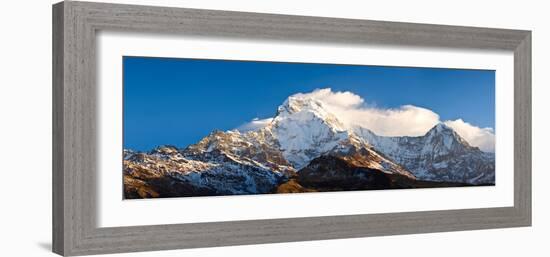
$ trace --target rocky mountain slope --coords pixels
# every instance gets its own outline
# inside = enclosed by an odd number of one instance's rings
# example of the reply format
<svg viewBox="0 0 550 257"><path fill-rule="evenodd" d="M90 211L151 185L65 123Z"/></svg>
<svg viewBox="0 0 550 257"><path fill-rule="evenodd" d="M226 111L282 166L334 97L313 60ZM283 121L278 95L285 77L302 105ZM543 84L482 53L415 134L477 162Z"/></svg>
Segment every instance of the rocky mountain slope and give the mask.
<svg viewBox="0 0 550 257"><path fill-rule="evenodd" d="M424 136L414 137L386 137L378 136L369 130L364 128L354 128L354 132L375 148L390 159L401 165L413 173L417 178L423 180L457 182L476 184L493 184L495 180L494 154L490 153L482 152L479 148L471 146L451 128L441 123L440 123L427 132Z"/></svg>
<svg viewBox="0 0 550 257"><path fill-rule="evenodd" d="M147 153L137 153L126 149L124 153L124 172L125 194L126 199L139 198L246 194L381 189L494 184L494 154L483 152L469 144L450 128L442 124L437 125L421 137L381 137L366 128L355 127L351 129L347 128L319 100L292 95L278 109L275 117L270 124L257 130L242 133L238 131L215 131L195 144L182 149L171 146L161 146Z"/></svg>

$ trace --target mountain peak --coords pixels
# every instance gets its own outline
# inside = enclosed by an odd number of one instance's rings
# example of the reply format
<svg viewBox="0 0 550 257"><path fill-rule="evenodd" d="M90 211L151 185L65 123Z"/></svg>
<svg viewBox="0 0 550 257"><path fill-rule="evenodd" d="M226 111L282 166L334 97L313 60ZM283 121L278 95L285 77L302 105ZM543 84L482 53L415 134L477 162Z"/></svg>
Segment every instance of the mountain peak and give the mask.
<svg viewBox="0 0 550 257"><path fill-rule="evenodd" d="M431 137L436 136L440 136L454 139L462 144L469 146L469 144L452 128L445 124L440 122L430 129L425 135L426 136Z"/></svg>
<svg viewBox="0 0 550 257"><path fill-rule="evenodd" d="M440 133L446 131L454 131L454 130L445 124L441 122L440 122L434 126L428 133L430 133L432 131Z"/></svg>
<svg viewBox="0 0 550 257"><path fill-rule="evenodd" d="M327 108L327 105L320 100L303 94L296 94L287 98L282 105L278 107L277 114L274 120L274 123L279 123L284 120L302 121L302 122L306 123L312 119L319 120L334 131L342 131L346 130L344 125L336 116L333 112Z"/></svg>
<svg viewBox="0 0 550 257"><path fill-rule="evenodd" d="M319 100L313 98L300 96L301 95L294 95L287 98L282 105L278 107L278 114L292 114L297 113L303 111L318 111L324 109L323 103Z"/></svg>
<svg viewBox="0 0 550 257"><path fill-rule="evenodd" d="M278 141L285 158L298 169L303 167L312 159L317 157L321 154L329 151L338 145L340 141L344 140L348 138L348 133L346 128L342 122L327 107L322 101L313 97L302 94L298 94L288 97L282 105L278 109L277 115L266 129L273 133L274 138Z"/></svg>
<svg viewBox="0 0 550 257"><path fill-rule="evenodd" d="M458 150L463 151L466 149L470 149L474 148L454 130L454 129L443 123L439 123L428 131L424 137L425 137L431 142L430 146L437 146L446 152L452 152Z"/></svg>

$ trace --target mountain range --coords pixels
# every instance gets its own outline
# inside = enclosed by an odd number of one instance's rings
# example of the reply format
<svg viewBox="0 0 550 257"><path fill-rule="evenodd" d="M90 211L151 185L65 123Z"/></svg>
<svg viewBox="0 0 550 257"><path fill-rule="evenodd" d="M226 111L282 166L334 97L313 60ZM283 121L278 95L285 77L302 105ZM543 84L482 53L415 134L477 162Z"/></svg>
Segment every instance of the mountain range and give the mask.
<svg viewBox="0 0 550 257"><path fill-rule="evenodd" d="M242 132L236 130L226 131L214 131L195 144L182 148L171 146L160 146L148 152L137 152L125 148L123 161L124 193L125 199L170 197L228 195L363 190L486 185L495 185L495 162L494 153L484 152L472 146L451 128L440 122L422 136L412 137L407 136L395 137L379 136L367 128L356 126L346 126L320 100L296 95L289 97L278 107L276 115L267 126L252 131Z"/></svg>

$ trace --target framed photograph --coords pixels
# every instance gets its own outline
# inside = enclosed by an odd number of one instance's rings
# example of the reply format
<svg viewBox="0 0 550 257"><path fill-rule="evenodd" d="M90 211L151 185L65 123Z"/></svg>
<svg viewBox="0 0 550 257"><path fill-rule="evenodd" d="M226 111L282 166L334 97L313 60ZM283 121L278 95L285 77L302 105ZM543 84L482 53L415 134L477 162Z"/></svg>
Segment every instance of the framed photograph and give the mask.
<svg viewBox="0 0 550 257"><path fill-rule="evenodd" d="M53 5L53 251L63 256L315 240L525 226L531 226L531 31L220 11L67 1Z"/></svg>

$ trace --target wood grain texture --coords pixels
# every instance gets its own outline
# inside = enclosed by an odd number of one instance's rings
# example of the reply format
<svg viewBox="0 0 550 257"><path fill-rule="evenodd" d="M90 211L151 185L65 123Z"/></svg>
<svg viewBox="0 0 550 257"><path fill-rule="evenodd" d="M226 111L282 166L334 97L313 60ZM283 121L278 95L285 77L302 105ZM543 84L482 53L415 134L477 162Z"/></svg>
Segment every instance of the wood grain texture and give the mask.
<svg viewBox="0 0 550 257"><path fill-rule="evenodd" d="M266 243L419 233L526 226L531 225L531 35L528 31L419 24L312 17L141 6L67 1L53 6L53 223L53 251L62 255L77 255ZM96 55L95 36L99 30L178 34L182 35L304 42L357 44L362 45L382 44L421 47L461 48L514 51L515 95L515 162L514 207L339 216L261 220L105 228L96 226L96 168L97 158L96 125Z"/></svg>
<svg viewBox="0 0 550 257"><path fill-rule="evenodd" d="M532 216L531 198L531 181L532 177L531 170L532 133L531 128L532 121L531 82L531 34L530 32L525 35L524 40L518 45L514 52L514 188L514 204L516 209L520 212L519 216L524 219L525 223L530 225Z"/></svg>
<svg viewBox="0 0 550 257"><path fill-rule="evenodd" d="M64 11L64 5L61 3L53 6L53 10L52 15L53 19L52 28L52 50L53 54L52 61L53 72L52 77L52 151L53 154L52 159L52 183L52 223L53 227L52 232L53 243L52 248L54 252L63 253L63 247L66 243L64 241L64 203L63 199L64 195L63 150L64 135L63 122L63 105L64 101L63 96L63 86L64 70L63 63L64 55Z"/></svg>

